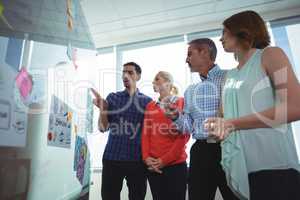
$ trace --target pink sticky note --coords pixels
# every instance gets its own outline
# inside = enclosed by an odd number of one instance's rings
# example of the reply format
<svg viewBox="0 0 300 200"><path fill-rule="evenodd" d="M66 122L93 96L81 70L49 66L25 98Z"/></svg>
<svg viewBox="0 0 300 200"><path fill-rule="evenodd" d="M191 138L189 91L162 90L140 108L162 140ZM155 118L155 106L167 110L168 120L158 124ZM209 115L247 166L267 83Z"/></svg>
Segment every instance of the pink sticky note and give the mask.
<svg viewBox="0 0 300 200"><path fill-rule="evenodd" d="M74 49L73 54L73 60L72 58L73 64L74 66L77 71L78 66L77 61L77 49Z"/></svg>
<svg viewBox="0 0 300 200"><path fill-rule="evenodd" d="M17 74L16 80L16 84L19 89L21 96L25 99L30 93L32 89L32 80L30 76L25 68L22 68L18 75Z"/></svg>
<svg viewBox="0 0 300 200"><path fill-rule="evenodd" d="M78 66L77 61L77 49L73 47L72 47L71 43L69 43L67 48L67 52L68 58L72 61L75 68L77 71Z"/></svg>

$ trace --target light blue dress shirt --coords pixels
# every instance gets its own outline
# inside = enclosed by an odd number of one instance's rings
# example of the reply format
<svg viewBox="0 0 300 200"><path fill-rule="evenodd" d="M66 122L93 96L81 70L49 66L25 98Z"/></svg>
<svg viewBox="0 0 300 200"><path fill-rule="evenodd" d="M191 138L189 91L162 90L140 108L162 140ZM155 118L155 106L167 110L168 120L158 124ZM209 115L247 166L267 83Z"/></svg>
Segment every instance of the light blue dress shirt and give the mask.
<svg viewBox="0 0 300 200"><path fill-rule="evenodd" d="M184 132L188 132L192 135L194 139L207 139L208 134L203 127L203 123L207 118L211 117L215 117L218 115L219 111L221 96L221 89L224 82L226 71L220 69L218 65L215 65L208 73L207 77L200 76L202 81L196 84L189 86L185 92L184 96L185 102L183 113L174 121L179 131Z"/></svg>

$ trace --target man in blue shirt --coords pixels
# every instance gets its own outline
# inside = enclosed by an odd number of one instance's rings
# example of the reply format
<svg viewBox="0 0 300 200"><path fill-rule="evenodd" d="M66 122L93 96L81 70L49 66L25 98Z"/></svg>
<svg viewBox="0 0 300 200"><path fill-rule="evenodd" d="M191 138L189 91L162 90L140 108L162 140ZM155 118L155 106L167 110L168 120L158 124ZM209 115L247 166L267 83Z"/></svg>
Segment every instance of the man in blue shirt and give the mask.
<svg viewBox="0 0 300 200"><path fill-rule="evenodd" d="M142 161L141 150L141 133L144 116L144 112L146 105L153 99L141 93L137 88L136 83L141 77L141 69L139 65L133 62L130 62L123 65L123 72L122 79L126 90L109 94L105 100L94 90L92 90L95 95L94 103L100 110L100 114L98 123L99 129L102 132L109 130L109 134L108 141L106 145L103 157L102 186L101 190L102 200L120 200L120 193L122 189L124 177L126 179L129 193L129 200L144 200L146 192L146 169Z"/></svg>
<svg viewBox="0 0 300 200"><path fill-rule="evenodd" d="M217 51L216 47L213 41L207 38L192 40L189 44L188 52L186 60L190 68L191 72L195 72L199 73L201 81L199 83L189 86L184 95L185 103L183 113L180 113L172 108L169 104L169 111L165 114L172 119L177 128L181 132L190 132L196 141L193 145L190 152L190 160L188 186L189 196L189 200L213 200L218 186L224 200L233 200L237 199L227 185L225 174L220 164L221 158L221 149L220 144L209 140L208 138L208 133L204 131L203 122L209 117L214 117L218 115L221 96L221 92L222 84L225 78L225 71L220 69L215 63Z"/></svg>

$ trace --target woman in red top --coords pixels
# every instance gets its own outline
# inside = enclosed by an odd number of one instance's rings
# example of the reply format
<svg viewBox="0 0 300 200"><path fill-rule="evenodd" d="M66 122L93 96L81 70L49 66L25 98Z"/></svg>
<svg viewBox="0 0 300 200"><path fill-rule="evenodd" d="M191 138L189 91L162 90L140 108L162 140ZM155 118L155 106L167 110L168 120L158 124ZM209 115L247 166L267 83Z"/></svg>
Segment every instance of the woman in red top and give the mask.
<svg viewBox="0 0 300 200"><path fill-rule="evenodd" d="M173 79L170 73L162 71L160 71L155 77L153 84L154 91L159 93L159 98L157 102L153 101L148 104L145 111L144 122L142 136L142 153L143 159L147 166L149 171L148 174L148 179L150 186L153 200L166 200L170 199L175 200L185 200L186 192L186 185L187 171L185 146L189 139L189 134L179 134L173 124L171 120L166 117L164 113L164 105L170 102L180 110L183 109L184 102L183 98L176 97L177 91L173 84Z"/></svg>

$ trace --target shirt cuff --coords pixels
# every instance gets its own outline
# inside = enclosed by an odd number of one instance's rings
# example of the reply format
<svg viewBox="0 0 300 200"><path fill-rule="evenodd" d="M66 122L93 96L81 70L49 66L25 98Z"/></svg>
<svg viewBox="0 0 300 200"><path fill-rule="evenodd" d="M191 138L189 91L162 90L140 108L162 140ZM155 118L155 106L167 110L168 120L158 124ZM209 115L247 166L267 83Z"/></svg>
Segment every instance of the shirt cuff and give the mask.
<svg viewBox="0 0 300 200"><path fill-rule="evenodd" d="M173 121L173 123L178 131L181 132L183 132L184 123L184 119L183 114L180 113L177 118L177 119Z"/></svg>

